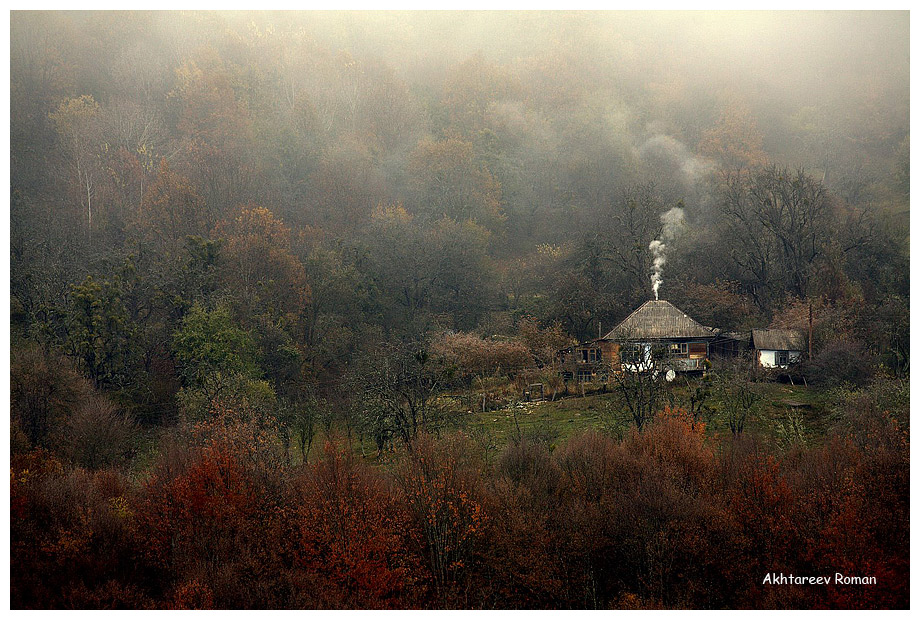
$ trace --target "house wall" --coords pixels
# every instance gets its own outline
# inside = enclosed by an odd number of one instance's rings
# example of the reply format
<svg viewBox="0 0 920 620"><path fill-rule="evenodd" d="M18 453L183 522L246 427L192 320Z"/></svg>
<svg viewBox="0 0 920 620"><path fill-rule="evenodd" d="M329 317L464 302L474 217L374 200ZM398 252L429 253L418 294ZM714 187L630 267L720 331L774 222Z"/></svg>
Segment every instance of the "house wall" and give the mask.
<svg viewBox="0 0 920 620"><path fill-rule="evenodd" d="M687 353L671 356L669 363L678 371L692 372L703 369L704 362L708 357L708 343L704 341L691 342L675 340L676 341L661 341L654 343L641 343L642 361L637 363L622 363L621 368L625 371L645 370L652 367L652 361L653 349L657 347L667 347L672 344L687 344Z"/></svg>
<svg viewBox="0 0 920 620"><path fill-rule="evenodd" d="M602 350L603 361L609 366L614 367L619 361L619 344L608 341L602 341L597 343L598 348Z"/></svg>
<svg viewBox="0 0 920 620"><path fill-rule="evenodd" d="M643 371L648 370L652 367L652 345L648 343L640 343L633 346L638 346L639 350L639 357L633 361L629 362L623 362L620 366L621 370L629 372Z"/></svg>
<svg viewBox="0 0 920 620"><path fill-rule="evenodd" d="M609 372L647 370L652 367L652 351L654 347L668 346L672 341L664 341L653 343L640 343L641 352L641 361L633 362L622 362L620 354L620 344L609 339L581 344L561 352L561 370L564 376L577 380L595 380L606 377ZM708 358L708 341L674 341L687 344L687 352L671 359L675 370L691 372L702 370L704 361ZM600 350L602 359L593 362L590 355L586 356L583 352L593 349Z"/></svg>
<svg viewBox="0 0 920 620"><path fill-rule="evenodd" d="M609 341L596 341L576 346L566 352L561 359L561 369L564 375L578 381L585 380L591 381L607 377L608 373L619 366L619 344ZM584 361L583 351L592 349L600 350L601 356L600 361ZM586 380L582 377L591 377Z"/></svg>
<svg viewBox="0 0 920 620"><path fill-rule="evenodd" d="M759 350L759 360L761 367L768 368L785 368L789 365L778 366L776 362L776 354L779 352L775 350ZM801 355L801 351L789 351L789 362L792 363L798 361Z"/></svg>

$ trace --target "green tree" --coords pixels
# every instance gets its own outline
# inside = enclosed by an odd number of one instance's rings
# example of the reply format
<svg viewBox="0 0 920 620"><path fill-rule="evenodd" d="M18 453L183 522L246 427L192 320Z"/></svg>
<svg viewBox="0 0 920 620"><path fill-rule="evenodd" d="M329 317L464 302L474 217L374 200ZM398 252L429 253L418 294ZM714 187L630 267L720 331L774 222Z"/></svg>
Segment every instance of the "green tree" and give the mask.
<svg viewBox="0 0 920 620"><path fill-rule="evenodd" d="M432 268L431 247L424 237L421 227L412 215L400 204L388 206L379 206L374 212L370 223L366 230L366 243L369 251L368 268L373 283L382 293L386 326L404 325L410 327L425 322L435 275Z"/></svg>
<svg viewBox="0 0 920 620"><path fill-rule="evenodd" d="M125 302L124 282L120 274L109 280L98 281L89 275L81 284L72 286L70 301L68 338L66 345L68 352L81 360L86 371L96 386L123 387L128 385L136 368L137 337L138 324L132 320Z"/></svg>
<svg viewBox="0 0 920 620"><path fill-rule="evenodd" d="M209 310L196 302L183 320L181 326L174 335L174 351L181 368L181 375L187 385L201 385L207 376L214 373L239 374L251 378L257 378L260 374L254 342L250 334L235 325L228 308L221 306Z"/></svg>
<svg viewBox="0 0 920 620"><path fill-rule="evenodd" d="M476 326L483 314L494 304L497 291L497 276L488 252L488 247L491 235L487 229L470 220L460 222L445 217L437 222L425 233L431 248L433 274L431 304L436 311L451 313L454 329L470 329Z"/></svg>
<svg viewBox="0 0 920 620"><path fill-rule="evenodd" d="M178 397L188 415L199 416L211 411L219 404L238 409L244 409L259 415L269 413L274 401L274 393L268 383L261 379L261 371L258 365L258 351L252 336L234 323L229 309L225 306L218 306L210 310L197 303L187 313L173 338L173 348L184 385Z"/></svg>

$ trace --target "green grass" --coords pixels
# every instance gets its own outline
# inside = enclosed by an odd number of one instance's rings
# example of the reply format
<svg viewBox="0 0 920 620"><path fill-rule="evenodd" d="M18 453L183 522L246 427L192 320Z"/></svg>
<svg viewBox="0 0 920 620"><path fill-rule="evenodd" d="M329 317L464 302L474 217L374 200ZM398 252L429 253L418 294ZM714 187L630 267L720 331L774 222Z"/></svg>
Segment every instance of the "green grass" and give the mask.
<svg viewBox="0 0 920 620"><path fill-rule="evenodd" d="M593 394L583 397L569 397L552 401L514 403L506 407L492 411L467 413L461 417L459 426L474 435L487 440L489 447L499 448L518 436L536 437L552 444L563 442L576 433L592 428L605 428L610 426L605 407L615 398L614 394Z"/></svg>
<svg viewBox="0 0 920 620"><path fill-rule="evenodd" d="M485 412L475 409L479 402L468 394L442 394L437 403L447 415L437 428L428 429L438 433L463 431L482 446L486 455L495 455L516 438L527 437L544 442L552 447L562 445L571 437L591 429L601 430L617 437L624 437L634 425L620 394L615 387L609 386L605 392L595 385L596 391L587 390L585 396L571 394L540 402L512 402ZM810 445L821 443L833 421L831 408L834 392L811 387L764 382L751 384L759 398L747 420L744 432L750 436L758 436L769 444L783 447L790 442L788 429L797 421L796 439ZM707 409L702 417L708 436L728 436L730 432L723 405L714 389L706 402ZM389 450L379 455L372 439L352 434L352 449L356 455L363 455L365 462L387 467L394 456ZM662 398L662 407L666 404L687 407L689 391L688 385L670 385ZM322 458L322 447L327 438L319 428L308 461ZM292 446L293 461L300 462L300 456ZM339 440L345 435L340 428L334 432ZM791 402L802 406L791 407Z"/></svg>
<svg viewBox="0 0 920 620"><path fill-rule="evenodd" d="M530 436L558 445L574 435L592 428L623 436L633 423L619 393L613 388L606 392L589 393L585 396L573 395L536 403L514 403L498 409L484 412L465 409L466 400L455 399L452 426L467 432L490 450L498 450L518 436ZM830 407L833 393L811 387L765 382L752 385L759 397L746 422L745 433L759 436L770 443L781 445L787 440L789 428L796 422L802 439L807 445L820 442L833 422ZM729 435L730 431L724 411L724 405L714 391L706 402L707 409L701 418L706 422L708 435ZM669 386L662 401L687 408L689 388L681 385Z"/></svg>
<svg viewBox="0 0 920 620"><path fill-rule="evenodd" d="M441 394L437 403L447 414L439 427L428 429L437 433L464 432L480 444L489 459L518 438L531 438L556 448L573 436L595 428L622 439L634 426L620 393L613 385L603 392L600 386L593 386L596 391L586 390L586 395L570 394L539 402L512 401L498 408L483 412L474 408L481 402L468 394ZM808 445L821 444L834 421L832 405L839 392L811 387L764 382L751 384L759 398L746 424L745 435L760 437L769 444L784 448L789 442L783 428L789 428L793 419L798 420L800 432L796 437ZM155 429L146 429L137 437L136 452L131 464L131 475L140 478L146 477L160 454L160 433ZM379 454L372 438L352 432L351 448L353 453L369 464L386 468L392 464L400 447L398 439L391 449ZM730 432L724 412L724 405L714 390L706 402L707 410L703 416L708 436L728 436ZM323 458L326 441L340 442L346 437L345 431L337 424L327 433L319 424L307 461L314 462ZM669 385L661 403L687 407L689 390L687 385ZM289 448L292 466L303 464L293 436ZM490 389L505 391L506 395L517 393L511 384L504 386L495 384ZM802 406L790 407L790 401Z"/></svg>
<svg viewBox="0 0 920 620"><path fill-rule="evenodd" d="M800 416L802 424L803 438L807 443L815 443L825 436L832 422L832 414L830 410L831 392L811 387L769 383L762 383L755 386L762 400L755 406L755 410L751 423L751 430L775 440L779 440L778 431L781 424L787 424L790 417ZM802 404L794 407L789 403Z"/></svg>

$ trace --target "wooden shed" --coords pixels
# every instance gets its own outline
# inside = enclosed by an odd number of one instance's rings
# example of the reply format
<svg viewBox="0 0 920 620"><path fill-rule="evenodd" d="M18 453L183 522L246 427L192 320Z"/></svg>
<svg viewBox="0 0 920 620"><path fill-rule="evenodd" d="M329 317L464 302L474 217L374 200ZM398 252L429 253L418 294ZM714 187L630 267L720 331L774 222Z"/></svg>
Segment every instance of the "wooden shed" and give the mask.
<svg viewBox="0 0 920 620"><path fill-rule="evenodd" d="M710 353L713 357L724 358L734 358L745 354L749 352L751 348L751 335L750 331L743 331L741 332L718 332L715 338L710 344Z"/></svg>

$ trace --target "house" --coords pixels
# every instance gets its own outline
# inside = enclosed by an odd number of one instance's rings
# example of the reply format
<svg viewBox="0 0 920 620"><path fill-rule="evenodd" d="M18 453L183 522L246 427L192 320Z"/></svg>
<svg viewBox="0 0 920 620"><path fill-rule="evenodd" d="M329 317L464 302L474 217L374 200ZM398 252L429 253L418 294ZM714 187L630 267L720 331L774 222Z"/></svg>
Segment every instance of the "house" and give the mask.
<svg viewBox="0 0 920 620"><path fill-rule="evenodd" d="M754 358L762 368L786 368L799 360L806 349L805 338L799 330L777 329L752 329L751 334L750 346L754 352Z"/></svg>
<svg viewBox="0 0 920 620"><path fill-rule="evenodd" d="M564 377L585 381L604 378L612 371L641 371L651 369L656 362L664 362L674 372L702 372L709 355L709 344L717 336L713 330L698 323L666 300L650 300L638 308L602 338L582 343L559 352Z"/></svg>
<svg viewBox="0 0 920 620"><path fill-rule="evenodd" d="M666 300L650 300L638 308L605 336L605 340L619 343L621 363L624 370L641 370L652 365L654 361L665 360L675 372L701 372L709 355L709 344L717 336L713 330L700 324Z"/></svg>

